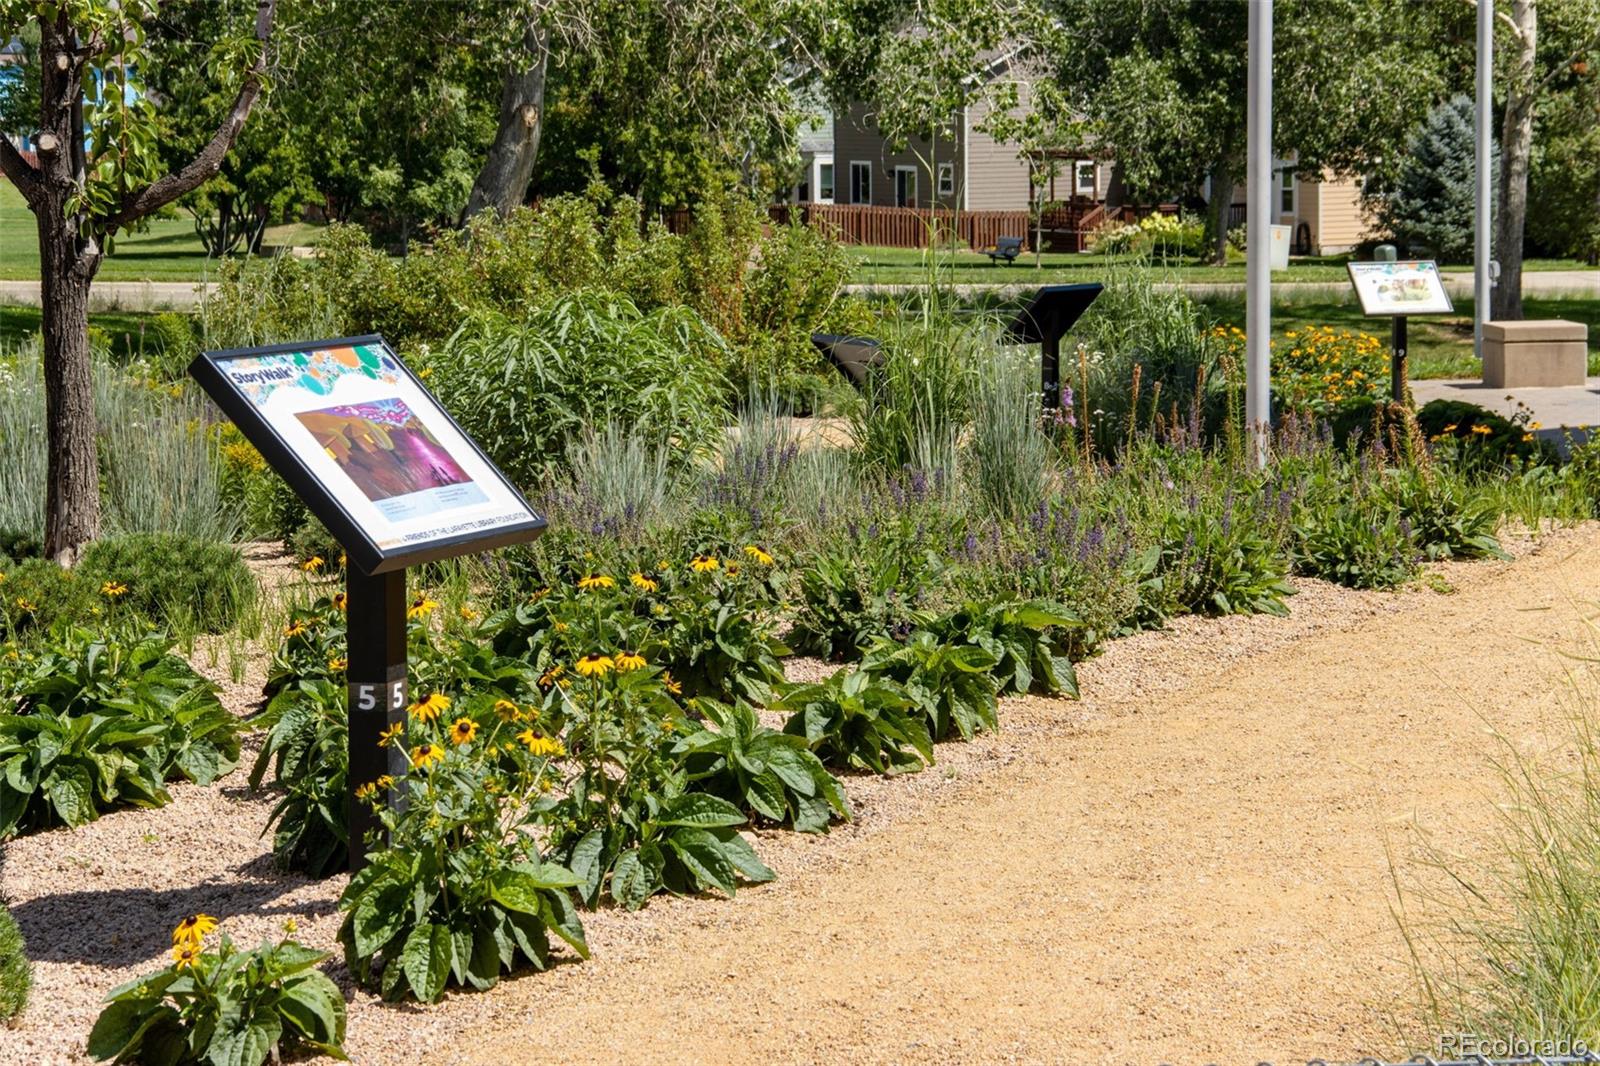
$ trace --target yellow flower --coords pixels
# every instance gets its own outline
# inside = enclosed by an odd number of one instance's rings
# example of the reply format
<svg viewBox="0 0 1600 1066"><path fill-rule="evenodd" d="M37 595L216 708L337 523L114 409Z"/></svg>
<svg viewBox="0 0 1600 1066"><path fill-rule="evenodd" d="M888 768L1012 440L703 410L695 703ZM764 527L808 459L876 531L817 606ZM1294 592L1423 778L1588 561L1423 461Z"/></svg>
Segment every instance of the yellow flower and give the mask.
<svg viewBox="0 0 1600 1066"><path fill-rule="evenodd" d="M347 595L343 592L339 592L334 595L332 599L332 604L334 608L341 612L346 611L347 605Z"/></svg>
<svg viewBox="0 0 1600 1066"><path fill-rule="evenodd" d="M467 605L461 605L458 609L458 614L464 621L471 622L475 621L479 618L479 613Z"/></svg>
<svg viewBox="0 0 1600 1066"><path fill-rule="evenodd" d="M201 913L197 913L182 920L172 931L172 944L194 944L197 948L203 939L217 928L217 920L212 916Z"/></svg>
<svg viewBox="0 0 1600 1066"><path fill-rule="evenodd" d="M477 723L465 717L456 720L451 726L450 735L452 742L458 745L469 743L474 739L478 730Z"/></svg>
<svg viewBox="0 0 1600 1066"><path fill-rule="evenodd" d="M346 658L335 657L328 659L328 669L332 672L340 672L346 670L347 666L347 662Z"/></svg>
<svg viewBox="0 0 1600 1066"><path fill-rule="evenodd" d="M704 573L716 570L720 564L717 558L709 555L701 554L694 557L691 561L691 567L695 572Z"/></svg>
<svg viewBox="0 0 1600 1066"><path fill-rule="evenodd" d="M615 586L615 582L611 577L604 575L586 575L578 581L579 590L609 589Z"/></svg>
<svg viewBox="0 0 1600 1066"><path fill-rule="evenodd" d="M451 703L450 698L440 693L434 692L422 700L414 703L408 709L412 718L424 722L431 723L437 720L442 712L450 707Z"/></svg>
<svg viewBox="0 0 1600 1066"><path fill-rule="evenodd" d="M1529 425L1529 429L1533 430L1537 430L1542 428L1542 423L1538 421L1532 421Z"/></svg>
<svg viewBox="0 0 1600 1066"><path fill-rule="evenodd" d="M314 554L311 558L303 562L300 566L301 570L305 572L314 572L318 570L324 565L324 561L322 557Z"/></svg>
<svg viewBox="0 0 1600 1066"><path fill-rule="evenodd" d="M101 593L107 597L114 599L126 594L128 588L125 583L110 581L105 581L101 587Z"/></svg>
<svg viewBox="0 0 1600 1066"><path fill-rule="evenodd" d="M396 722L381 732L379 739L379 747L385 747L397 742L404 733L404 722Z"/></svg>
<svg viewBox="0 0 1600 1066"><path fill-rule="evenodd" d="M411 749L410 756L411 767L418 769L425 769L442 760L444 756L444 750L436 745L425 743Z"/></svg>
<svg viewBox="0 0 1600 1066"><path fill-rule="evenodd" d="M503 722L511 722L518 718L520 713L516 703L502 698L495 701L493 709L497 717Z"/></svg>
<svg viewBox="0 0 1600 1066"><path fill-rule="evenodd" d="M1457 424L1452 423L1443 427L1442 430L1443 433L1452 433L1458 428Z"/></svg>
<svg viewBox="0 0 1600 1066"><path fill-rule="evenodd" d="M757 563L763 566L769 566L773 564L774 560L772 555L759 545L749 545L744 548L744 553Z"/></svg>
<svg viewBox="0 0 1600 1066"><path fill-rule="evenodd" d="M1534 434L1530 432L1525 432L1521 438L1523 442L1531 442L1534 438Z"/></svg>
<svg viewBox="0 0 1600 1066"><path fill-rule="evenodd" d="M543 736L530 728L518 734L517 739L525 745L531 754L537 757L552 758L560 757L566 754L564 746L559 740Z"/></svg>
<svg viewBox="0 0 1600 1066"><path fill-rule="evenodd" d="M171 951L174 968L179 970L193 967L200 961L201 951L199 943L186 942L175 944Z"/></svg>
<svg viewBox="0 0 1600 1066"><path fill-rule="evenodd" d="M588 677L602 676L613 669L616 665L610 657L591 653L576 661L575 668L579 674Z"/></svg>
<svg viewBox="0 0 1600 1066"><path fill-rule="evenodd" d="M540 677L538 684L541 690L548 691L552 685L560 682L565 672L564 665L556 664L551 667Z"/></svg>
<svg viewBox="0 0 1600 1066"><path fill-rule="evenodd" d="M407 615L408 619L414 619L425 618L438 607L438 603L424 596L420 596L408 606Z"/></svg>
<svg viewBox="0 0 1600 1066"><path fill-rule="evenodd" d="M683 692L682 684L672 678L670 672L664 672L661 676L664 685L668 692L676 696L681 696Z"/></svg>
<svg viewBox="0 0 1600 1066"><path fill-rule="evenodd" d="M1492 433L1492 429L1485 425L1473 425L1471 428L1471 432L1476 435L1487 435Z"/></svg>
<svg viewBox="0 0 1600 1066"><path fill-rule="evenodd" d="M652 592L657 591L659 587L658 582L640 572L635 572L630 575L629 580L635 587L647 592Z"/></svg>
<svg viewBox="0 0 1600 1066"><path fill-rule="evenodd" d="M395 779L390 775L385 774L376 779L375 784L377 788L385 790L391 789L395 783Z"/></svg>
<svg viewBox="0 0 1600 1066"><path fill-rule="evenodd" d="M303 621L297 620L284 627L283 634L284 638L291 638L303 635L307 632L307 627Z"/></svg>
<svg viewBox="0 0 1600 1066"><path fill-rule="evenodd" d="M37 609L37 605L27 599L22 597L18 597L15 602L18 609L27 613L34 613Z"/></svg>
<svg viewBox="0 0 1600 1066"><path fill-rule="evenodd" d="M646 665L646 661L641 655L631 651L623 651L616 656L615 663L616 669L620 672L627 672L642 668Z"/></svg>
<svg viewBox="0 0 1600 1066"><path fill-rule="evenodd" d="M373 798L376 794L377 790L377 786L375 782L367 782L357 787L354 794L357 799L365 801Z"/></svg>

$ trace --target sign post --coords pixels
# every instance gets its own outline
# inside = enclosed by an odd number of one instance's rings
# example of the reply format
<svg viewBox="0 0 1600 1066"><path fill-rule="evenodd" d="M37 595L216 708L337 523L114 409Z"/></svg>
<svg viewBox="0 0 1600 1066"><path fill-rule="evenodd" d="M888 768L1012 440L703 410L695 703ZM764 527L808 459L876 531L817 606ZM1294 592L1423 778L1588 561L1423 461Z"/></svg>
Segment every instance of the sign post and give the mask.
<svg viewBox="0 0 1600 1066"><path fill-rule="evenodd" d="M379 335L201 353L188 368L194 378L345 549L347 560L348 796L351 870L365 865L367 837L378 825L354 791L388 773L398 778L409 763L401 747L379 748L380 733L404 717L408 702L406 679L406 567L531 540L544 532L546 522L462 430Z"/></svg>
<svg viewBox="0 0 1600 1066"><path fill-rule="evenodd" d="M1060 407L1060 339L1077 321L1103 290L1100 282L1042 286L1033 299L1006 328L1001 341L1016 344L1039 344L1041 348L1041 371L1042 405L1045 410Z"/></svg>
<svg viewBox="0 0 1600 1066"><path fill-rule="evenodd" d="M1408 318L1413 315L1452 313L1454 309L1434 261L1402 261L1349 262L1346 267L1366 316L1392 318L1391 347L1391 399L1396 403L1406 403L1408 383Z"/></svg>

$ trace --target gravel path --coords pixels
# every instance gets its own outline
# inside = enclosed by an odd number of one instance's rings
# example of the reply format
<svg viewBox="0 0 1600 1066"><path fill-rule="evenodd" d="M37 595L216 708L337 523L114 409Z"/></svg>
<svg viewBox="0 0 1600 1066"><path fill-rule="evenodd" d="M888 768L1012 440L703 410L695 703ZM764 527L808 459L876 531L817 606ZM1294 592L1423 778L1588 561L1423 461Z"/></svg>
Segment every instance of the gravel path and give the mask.
<svg viewBox="0 0 1600 1066"><path fill-rule="evenodd" d="M1418 821L1458 852L1483 847L1492 821L1479 713L1515 737L1531 739L1554 698L1559 646L1578 635L1579 602L1600 596L1600 575L1581 561L1600 547L1600 527L1550 534L1516 563L1449 565L1437 571L1456 593L1369 594L1304 581L1289 618L1194 619L1116 643L1081 670L1084 701L1006 700L1000 735L940 748L940 765L908 778L847 780L859 820L822 838L764 832L756 845L781 879L731 900L661 899L636 916L605 911L585 918L595 958L425 1008L385 1006L352 988L350 1054L358 1064L634 1061L1169 1061L1343 1058L1396 1047L1394 1002L1408 981L1386 899L1385 824L1397 815ZM317 883L275 872L261 830L271 800L246 793L241 771L212 789L177 785L170 808L114 813L78 831L41 833L4 845L0 882L36 958L35 997L14 1030L0 1030L0 1064L77 1063L100 996L114 984L161 964L172 923L196 909L220 916L236 940L253 943L294 917L301 941L332 948L343 877Z"/></svg>

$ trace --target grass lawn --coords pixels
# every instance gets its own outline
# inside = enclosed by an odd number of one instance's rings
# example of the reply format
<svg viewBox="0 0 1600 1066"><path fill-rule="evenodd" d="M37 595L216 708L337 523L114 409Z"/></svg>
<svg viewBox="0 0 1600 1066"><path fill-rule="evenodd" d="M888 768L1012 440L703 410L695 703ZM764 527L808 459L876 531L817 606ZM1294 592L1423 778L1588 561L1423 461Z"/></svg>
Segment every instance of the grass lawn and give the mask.
<svg viewBox="0 0 1600 1066"><path fill-rule="evenodd" d="M195 235L191 215L178 208L171 217L150 219L144 232L123 235L116 240L113 253L104 259L96 280L123 281L199 281L213 265ZM17 190L9 181L0 180L0 280L29 280L39 278L39 255L35 219ZM300 223L268 228L263 243L276 246L313 244L317 240L321 227Z"/></svg>
<svg viewBox="0 0 1600 1066"><path fill-rule="evenodd" d="M89 319L91 328L105 331L110 336L112 355L121 363L141 355L144 326L153 317L153 313L126 311L91 312ZM0 304L0 356L12 352L29 338L40 333L42 315L40 309L28 306Z"/></svg>
<svg viewBox="0 0 1600 1066"><path fill-rule="evenodd" d="M1454 315L1411 318L1408 328L1410 375L1413 379L1440 378L1477 378L1481 367L1472 350L1473 301L1470 296L1456 297ZM1371 333L1388 346L1392 327L1389 318L1365 318L1352 292L1336 299L1322 292L1313 299L1296 300L1292 294L1280 295L1273 307L1273 336L1281 338L1285 331L1320 325ZM1600 297L1529 297L1524 300L1525 316L1530 319L1558 318L1587 323L1591 335L1589 374L1600 374L1600 349L1594 345L1600 337ZM1244 306L1241 298L1211 297L1203 301L1223 324L1244 327Z"/></svg>
<svg viewBox="0 0 1600 1066"><path fill-rule="evenodd" d="M941 253L938 264L939 281L946 284L1040 284L1098 280L1109 263L1132 262L1133 256L1109 257L1091 253L1043 253L1036 268L1033 255L1027 253L1011 265L991 264L986 256L966 249ZM851 245L847 250L856 263L850 281L865 284L914 284L927 281L929 271L928 254L925 250ZM1245 282L1246 266L1242 256L1220 268L1191 259L1162 262L1151 267L1159 281L1212 283ZM1294 257L1288 270L1273 272L1274 282L1348 283L1347 256ZM1529 259L1524 265L1526 271L1594 269L1576 260ZM1445 268L1470 273L1470 266Z"/></svg>

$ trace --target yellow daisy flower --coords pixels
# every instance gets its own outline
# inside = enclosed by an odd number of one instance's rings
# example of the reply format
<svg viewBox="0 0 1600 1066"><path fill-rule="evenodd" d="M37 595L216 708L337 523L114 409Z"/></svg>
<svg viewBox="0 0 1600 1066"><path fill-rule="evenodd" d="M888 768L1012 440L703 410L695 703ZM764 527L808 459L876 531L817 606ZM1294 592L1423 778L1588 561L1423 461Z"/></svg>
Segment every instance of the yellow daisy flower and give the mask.
<svg viewBox="0 0 1600 1066"><path fill-rule="evenodd" d="M682 684L672 678L670 672L664 672L661 676L664 685L668 692L676 696L681 696L683 692Z"/></svg>
<svg viewBox="0 0 1600 1066"><path fill-rule="evenodd" d="M450 738L454 744L459 745L469 743L474 740L478 729L477 723L465 717L456 720L452 725L450 731Z"/></svg>
<svg viewBox="0 0 1600 1066"><path fill-rule="evenodd" d="M347 659L339 657L333 657L328 660L328 669L332 672L341 672L347 669Z"/></svg>
<svg viewBox="0 0 1600 1066"><path fill-rule="evenodd" d="M291 638L303 635L307 632L307 625L302 621L297 620L283 627L283 636L286 638Z"/></svg>
<svg viewBox="0 0 1600 1066"><path fill-rule="evenodd" d="M182 920L174 929L172 935L172 944L190 943L198 946L203 939L217 928L217 919L207 914L197 913Z"/></svg>
<svg viewBox="0 0 1600 1066"><path fill-rule="evenodd" d="M691 569L698 573L704 573L713 571L719 568L720 562L715 556L701 554L694 557L691 561Z"/></svg>
<svg viewBox="0 0 1600 1066"><path fill-rule="evenodd" d="M627 672L642 668L646 665L646 661L641 655L631 651L622 651L615 657L615 667L620 672Z"/></svg>
<svg viewBox="0 0 1600 1066"><path fill-rule="evenodd" d="M429 615L439 606L437 602L425 596L420 596L408 606L407 615L408 619L418 619L425 618Z"/></svg>
<svg viewBox="0 0 1600 1066"><path fill-rule="evenodd" d="M323 566L325 561L321 556L313 555L311 558L301 563L299 568L304 572L310 573L318 571Z"/></svg>
<svg viewBox="0 0 1600 1066"><path fill-rule="evenodd" d="M635 572L630 575L629 580L635 587L647 592L653 592L658 590L659 586L658 582L640 572Z"/></svg>
<svg viewBox="0 0 1600 1066"><path fill-rule="evenodd" d="M127 593L128 589L126 583L112 581L107 581L102 584L100 592L108 598L115 599Z"/></svg>
<svg viewBox="0 0 1600 1066"><path fill-rule="evenodd" d="M615 582L611 577L604 575L587 575L578 580L578 588L585 591L597 589L609 589L615 586Z"/></svg>
<svg viewBox="0 0 1600 1066"><path fill-rule="evenodd" d="M347 595L343 592L339 592L334 595L332 599L332 604L334 608L341 612L346 611L347 605Z"/></svg>
<svg viewBox="0 0 1600 1066"><path fill-rule="evenodd" d="M397 742L404 733L404 722L396 722L380 733L379 742L379 747L386 747Z"/></svg>
<svg viewBox="0 0 1600 1066"><path fill-rule="evenodd" d="M769 566L773 564L774 558L765 548L759 545L749 545L744 548L744 553L757 563L763 566Z"/></svg>
<svg viewBox="0 0 1600 1066"><path fill-rule="evenodd" d="M426 769L444 758L444 752L442 748L436 745L425 743L411 749L410 756L411 766L416 769Z"/></svg>
<svg viewBox="0 0 1600 1066"><path fill-rule="evenodd" d="M514 702L502 698L495 701L493 709L498 719L503 722L510 722L516 720L520 715L519 709Z"/></svg>
<svg viewBox="0 0 1600 1066"><path fill-rule="evenodd" d="M580 658L575 665L577 672L583 676L590 677L602 676L614 669L616 664L610 657L592 653Z"/></svg>
<svg viewBox="0 0 1600 1066"><path fill-rule="evenodd" d="M529 728L518 734L517 739L523 743L533 756L547 758L557 758L566 755L564 745L558 740L541 735Z"/></svg>
<svg viewBox="0 0 1600 1066"><path fill-rule="evenodd" d="M423 699L412 704L408 709L412 718L419 721L431 723L437 720L442 712L448 709L451 704L450 698L440 693L435 692Z"/></svg>
<svg viewBox="0 0 1600 1066"><path fill-rule="evenodd" d="M179 970L193 967L201 960L201 949L198 943L183 942L175 945L171 951L174 968Z"/></svg>

